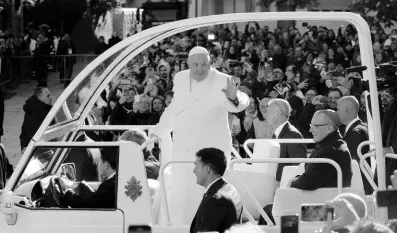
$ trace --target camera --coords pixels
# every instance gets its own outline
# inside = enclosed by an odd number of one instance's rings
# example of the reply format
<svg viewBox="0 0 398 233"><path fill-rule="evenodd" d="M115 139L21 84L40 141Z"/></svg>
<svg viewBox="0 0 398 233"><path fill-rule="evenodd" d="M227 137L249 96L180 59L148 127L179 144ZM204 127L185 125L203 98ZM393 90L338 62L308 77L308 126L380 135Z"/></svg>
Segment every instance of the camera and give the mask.
<svg viewBox="0 0 398 233"><path fill-rule="evenodd" d="M396 73L397 69L396 62L390 62L392 63L381 64L377 67L375 67L376 73L376 79L377 87L378 91L389 90L392 96L396 97L397 81L397 75ZM359 73L361 77L351 76L348 77L349 80L352 79L353 83L351 90L352 94L358 96L362 94L362 92L366 90L369 91L369 84L367 80L362 80L362 71L366 70L366 67L362 66L358 67L350 67L345 70L346 73L355 72Z"/></svg>

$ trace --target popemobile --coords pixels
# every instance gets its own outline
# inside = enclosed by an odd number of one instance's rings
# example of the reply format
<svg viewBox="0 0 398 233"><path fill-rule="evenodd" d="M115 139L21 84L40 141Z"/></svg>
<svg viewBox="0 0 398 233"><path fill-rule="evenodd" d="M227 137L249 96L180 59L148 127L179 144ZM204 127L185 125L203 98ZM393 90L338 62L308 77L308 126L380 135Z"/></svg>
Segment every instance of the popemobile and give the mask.
<svg viewBox="0 0 398 233"><path fill-rule="evenodd" d="M162 138L160 146L162 150L160 176L157 181L147 180L141 148L138 144L131 142L75 142L80 133L119 131L135 128L151 130L149 126L111 125L92 125L87 119L90 112L107 86L134 57L155 43L173 35L185 31L219 24L242 23L254 21L301 20L310 22L320 20L340 21L354 25L357 29L360 48L361 64L367 68L363 73L365 79L369 80L372 111L371 113L373 133L370 141L362 143L358 151L365 145L373 145L376 151L365 155L358 153L361 158L372 156L376 157L379 187L373 181L373 173L369 172L369 164L362 162L353 164L352 187L342 188L342 170L333 160L323 159L279 159L279 143L313 143L313 140L249 139L243 146L252 159L242 159L235 149L231 149L237 158L229 163L230 175L225 178L236 187L242 198L244 209L244 220L256 223L262 215L269 225L264 226L267 232L280 232L280 217L287 214L299 214L301 203L324 203L343 191L356 193L366 199L372 216L383 221L387 219L387 212L381 208L377 208L373 196L365 196L360 171L361 169L367 173L367 178L376 190L385 190L385 156L396 158L394 154L383 154L377 87L375 77L374 59L369 26L363 18L356 14L345 12L261 12L235 14L215 15L172 22L146 30L127 38L106 51L87 66L72 82L58 99L24 152L22 157L1 195L0 232L5 233L63 233L88 233L118 233L127 232L130 226L151 226L153 232L189 232L189 225L176 225L172 223L168 205L167 193L171 187L166 185L169 165L177 163L185 163L193 168L193 161L176 161L171 158L171 138ZM78 150L96 150L106 147L119 147L118 169L116 175L116 207L112 209L79 209L61 205L62 195L58 178L64 174L77 185L82 180L76 180L76 168L73 161L64 162L70 152ZM338 170L338 187L305 192L294 188L279 188L275 190L274 179L277 163L329 163ZM302 166L285 167L282 177L281 185L299 172ZM274 203L273 214L276 220L274 226L262 208L268 203ZM311 232L322 227L320 223L300 224L300 232ZM85 182L92 190L96 190L100 184L99 180ZM82 87L90 91L83 99L77 96ZM254 144L254 154L247 148L250 143ZM249 169L244 165L248 163L256 165ZM56 118L57 125L49 125Z"/></svg>

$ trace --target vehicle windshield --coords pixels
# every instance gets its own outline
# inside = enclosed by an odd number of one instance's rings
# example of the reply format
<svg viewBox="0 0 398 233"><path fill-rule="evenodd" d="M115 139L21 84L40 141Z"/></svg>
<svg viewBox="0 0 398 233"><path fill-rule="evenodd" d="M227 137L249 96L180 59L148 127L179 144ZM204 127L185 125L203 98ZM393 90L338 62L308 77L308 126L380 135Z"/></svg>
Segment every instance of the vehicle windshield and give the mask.
<svg viewBox="0 0 398 233"><path fill-rule="evenodd" d="M124 48L109 57L103 62L100 64L83 79L79 84L75 91L71 93L58 112L57 112L55 121L56 125L60 125L70 120L75 119L80 115L75 113L81 112L83 107L82 104L86 98L84 98L92 93L85 93L88 95L80 96L78 95L78 91L87 86L91 90L95 90L100 82L99 78L103 73L106 69L113 61L125 48ZM77 76L89 63L90 60L85 59L84 62L82 59L82 64L76 64L75 66L81 69L74 70L73 76ZM93 60L96 57L89 57ZM54 126L50 126L50 128Z"/></svg>
<svg viewBox="0 0 398 233"><path fill-rule="evenodd" d="M36 179L42 175L43 175L47 168L49 163L53 157L56 151L57 150L46 148L41 148L35 150L26 167L23 173L17 186L19 186L22 184L30 181Z"/></svg>

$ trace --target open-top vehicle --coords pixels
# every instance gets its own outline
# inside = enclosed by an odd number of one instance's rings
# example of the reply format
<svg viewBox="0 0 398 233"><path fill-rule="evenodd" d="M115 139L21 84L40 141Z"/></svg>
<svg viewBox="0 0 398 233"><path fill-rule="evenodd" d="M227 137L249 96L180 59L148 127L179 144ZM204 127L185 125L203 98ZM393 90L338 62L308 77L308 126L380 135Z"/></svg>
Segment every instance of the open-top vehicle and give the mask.
<svg viewBox="0 0 398 233"><path fill-rule="evenodd" d="M153 191L149 188L143 160L142 151L137 144L129 142L75 142L81 132L91 132L122 131L134 128L150 129L150 126L119 125L91 125L87 118L102 93L115 76L136 56L153 44L180 32L211 25L253 21L298 20L328 20L348 22L357 28L362 64L368 68L363 73L364 78L369 80L373 120L368 120L373 130L372 141L366 143L374 145L377 165L379 190L385 190L385 157L383 153L379 108L372 46L369 26L359 15L351 13L309 12L281 12L277 13L261 12L210 16L173 22L146 30L124 40L111 48L94 60L78 75L58 99L26 149L12 176L1 194L0 232L16 232L127 232L130 225L152 225L153 232L189 232L189 226L173 225L169 217L167 198L163 194L167 191L164 181L164 170L171 163L193 163L193 160L183 161L173 161L170 154L171 138L162 139L161 172L159 180L160 186ZM303 163L330 163L338 170L338 187L306 192L291 188L280 188L275 191L274 178L277 163L287 162L286 159L279 159L279 143L283 141L289 143L313 143L312 140L253 140L245 142L245 149L252 159L237 159L229 164L230 173L227 179L236 186L243 199L245 220L256 222L261 214L268 223L267 232L279 232L279 217L285 214L298 213L301 203L321 203L331 199L340 192L354 192L366 198L369 206L375 207L374 198L365 197L359 165L353 162L353 174L352 187L343 189L341 169L334 161L325 159L295 159L288 162ZM97 150L106 147L120 147L117 176L116 209L76 209L60 205L60 192L57 177L64 175L77 183L82 181L75 179L76 171L73 161L64 162L69 154L81 150ZM277 226L272 226L262 207L273 202L273 213L277 221ZM282 183L300 171L301 166L285 168ZM310 232L322 226L315 224L300 224L300 232ZM386 211L381 210L373 213L374 218L386 220ZM94 191L100 182L99 178L85 183ZM89 92L86 98L79 98L78 92L85 87ZM246 169L244 165L237 166L248 162L257 166L254 170ZM369 174L369 179L373 179L373 174L366 169L367 163L360 167ZM250 142L256 145L253 155L247 146ZM50 125L54 118L57 124ZM233 152L239 158L239 153ZM160 204L160 208L153 207Z"/></svg>

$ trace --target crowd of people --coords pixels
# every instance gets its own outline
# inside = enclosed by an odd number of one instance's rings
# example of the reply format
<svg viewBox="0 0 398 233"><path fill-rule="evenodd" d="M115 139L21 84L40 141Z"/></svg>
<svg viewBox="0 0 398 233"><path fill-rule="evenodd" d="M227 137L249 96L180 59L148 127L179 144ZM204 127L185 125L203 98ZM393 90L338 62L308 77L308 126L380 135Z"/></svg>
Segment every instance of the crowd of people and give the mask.
<svg viewBox="0 0 398 233"><path fill-rule="evenodd" d="M312 27L302 35L292 26L286 32L277 27L273 33L265 25L262 29L256 22L249 22L243 32L239 32L235 24L216 31L209 30L202 33L191 31L170 37L152 46L132 60L128 65L110 85L108 95L103 95L103 99L108 101L108 106L103 112L100 122L111 124L146 125L157 124L163 111L170 103L173 96L173 78L177 72L188 69L187 61L188 51L195 45L206 47L210 51L211 65L218 70L238 78L240 83L240 90L249 95L251 104L245 111L237 114L230 114L229 119L234 142L237 149L249 138L259 139L273 137L264 121L264 110L269 100L275 98L284 98L290 103L292 110L289 120L301 133L306 138L311 138L309 123L315 111L322 109L337 109L337 103L340 98L351 94L357 97L360 102L359 118L367 123L365 95L366 91L358 90L356 83L358 73L344 73L345 68L360 64L360 54L356 29L350 24L344 30L340 28L336 36L334 31L321 27ZM388 36L379 28L372 36L376 64L396 60L396 29ZM394 95L388 89L380 92L383 112L392 101ZM242 148L240 154L246 157Z"/></svg>

